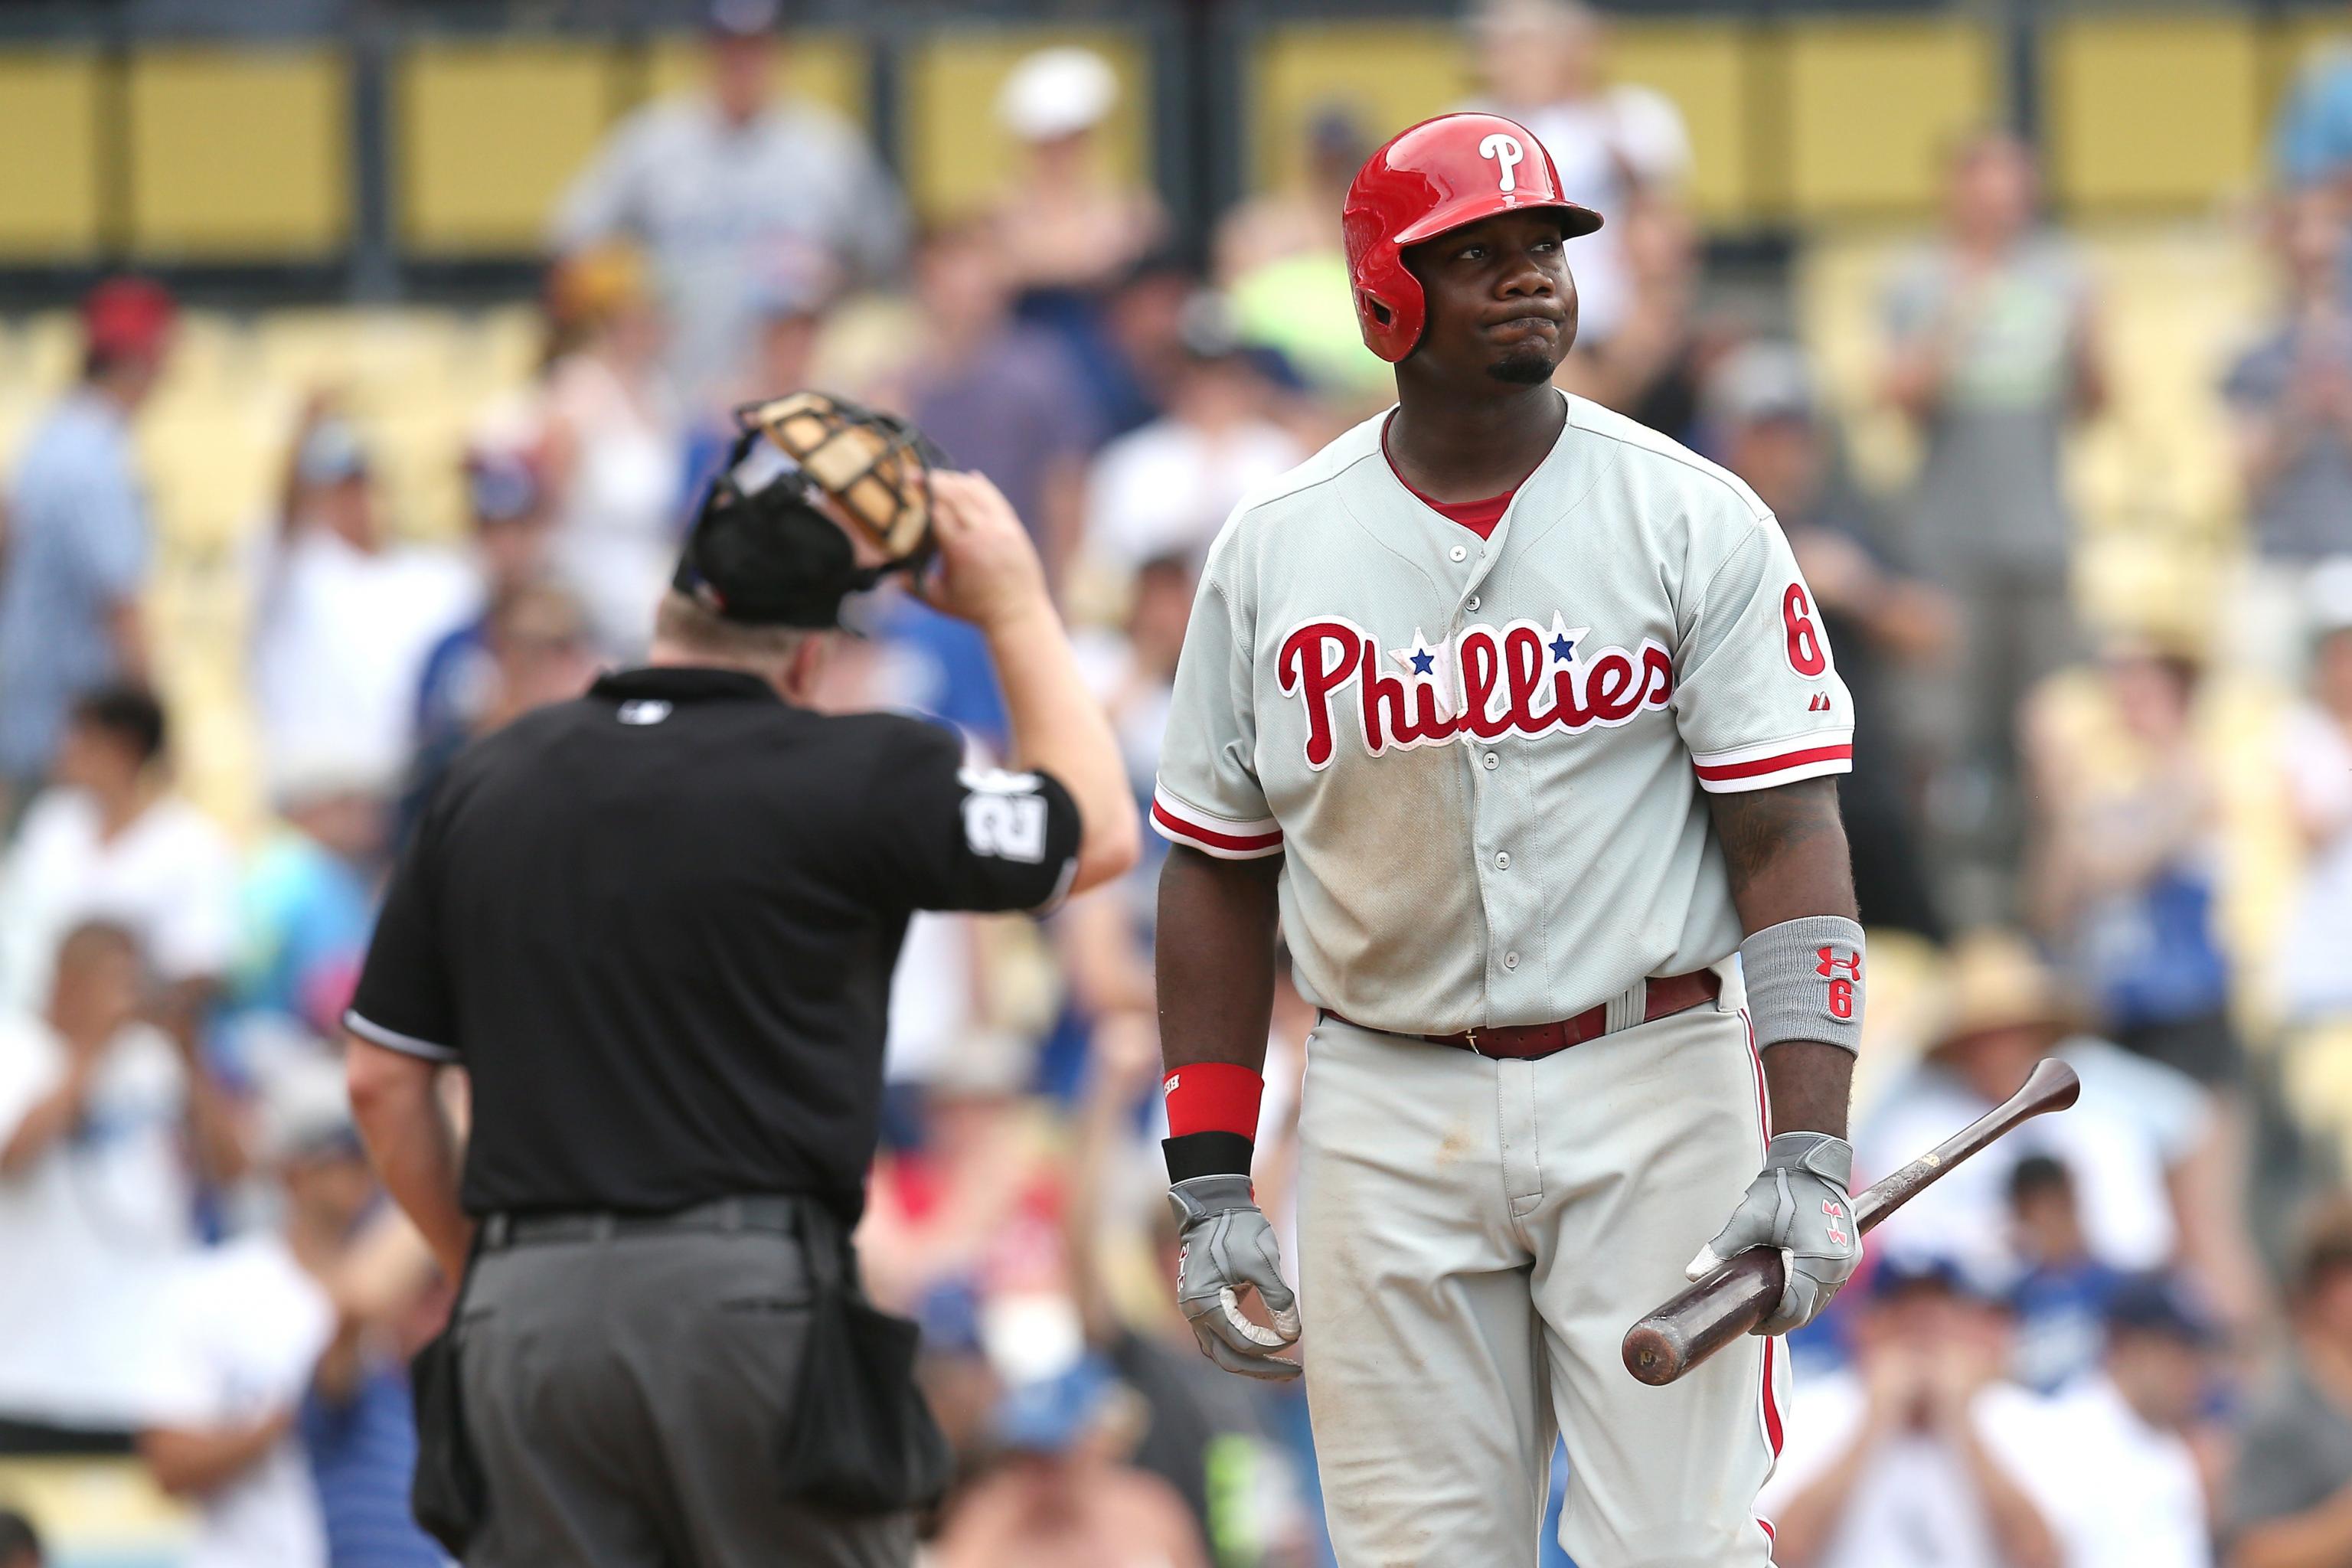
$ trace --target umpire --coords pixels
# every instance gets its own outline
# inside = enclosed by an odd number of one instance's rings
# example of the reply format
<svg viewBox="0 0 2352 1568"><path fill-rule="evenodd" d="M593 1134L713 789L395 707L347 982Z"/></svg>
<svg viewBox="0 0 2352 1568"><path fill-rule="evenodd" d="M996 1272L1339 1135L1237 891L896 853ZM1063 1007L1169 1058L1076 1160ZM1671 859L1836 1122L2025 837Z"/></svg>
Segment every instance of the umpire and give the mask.
<svg viewBox="0 0 2352 1568"><path fill-rule="evenodd" d="M912 910L1034 910L1124 872L1138 855L1138 819L1109 726L1083 685L1028 536L1004 500L976 474L929 476L933 560L918 589L985 634L1011 720L1014 773L971 770L951 731L897 714L822 715L806 706L843 595L879 574L853 569L839 513L811 486L769 480L791 464L742 447L696 522L645 668L603 677L584 697L533 711L461 754L436 793L394 878L347 1024L353 1109L388 1189L462 1287L452 1330L419 1361L418 1513L475 1568L893 1567L909 1563L925 1462L893 1452L892 1408L937 1448L908 1373L912 1328L863 1305L846 1247L877 1136L887 989ZM436 1080L452 1064L470 1078L470 1135L452 1122Z"/></svg>

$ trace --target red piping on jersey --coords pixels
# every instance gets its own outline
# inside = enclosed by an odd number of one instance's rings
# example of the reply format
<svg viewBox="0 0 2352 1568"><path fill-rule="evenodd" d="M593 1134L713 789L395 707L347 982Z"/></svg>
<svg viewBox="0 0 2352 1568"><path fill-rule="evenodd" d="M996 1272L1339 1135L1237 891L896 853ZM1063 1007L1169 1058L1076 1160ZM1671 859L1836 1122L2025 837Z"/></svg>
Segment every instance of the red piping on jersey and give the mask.
<svg viewBox="0 0 2352 1568"><path fill-rule="evenodd" d="M1239 836L1219 832L1175 816L1156 799L1152 804L1151 812L1154 819L1174 833L1222 848L1236 851L1249 851L1267 848L1280 842L1283 836L1279 829L1266 835Z"/></svg>
<svg viewBox="0 0 2352 1568"><path fill-rule="evenodd" d="M1774 1372L1778 1341L1769 1335L1764 1341L1760 1397L1763 1431L1773 1459L1777 1462L1784 1445L1784 1423L1777 1403ZM1759 1124L1766 1158L1769 1154L1771 1135L1769 1086L1755 1038L1752 1018L1744 1006L1739 1012L1755 1079ZM1759 1519L1770 1539L1771 1527Z"/></svg>
<svg viewBox="0 0 2352 1568"><path fill-rule="evenodd" d="M1703 780L1727 780L1752 777L1819 762L1851 760L1852 746L1849 742L1807 749L1740 763L1712 765L1695 764L1696 774Z"/></svg>
<svg viewBox="0 0 2352 1568"><path fill-rule="evenodd" d="M1444 502L1432 498L1411 484L1396 466L1387 446L1387 425L1384 421L1381 435L1381 452L1401 485L1431 510L1477 534L1482 539L1489 538L1528 475L1499 494L1482 500L1461 502Z"/></svg>

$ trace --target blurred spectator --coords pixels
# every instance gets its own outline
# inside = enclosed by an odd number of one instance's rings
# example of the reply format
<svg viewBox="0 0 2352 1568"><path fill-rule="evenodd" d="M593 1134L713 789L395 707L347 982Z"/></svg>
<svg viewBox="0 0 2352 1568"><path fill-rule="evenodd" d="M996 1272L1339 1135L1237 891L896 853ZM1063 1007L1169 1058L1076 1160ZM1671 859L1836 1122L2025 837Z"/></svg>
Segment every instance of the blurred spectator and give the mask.
<svg viewBox="0 0 2352 1568"><path fill-rule="evenodd" d="M1983 852L2004 856L2015 816L2013 720L2024 693L2073 654L2077 630L2069 591L2074 528L2060 480L2061 439L2071 419L2099 409L2105 398L2088 283L2071 248L2037 227L2038 182L2031 151L2006 132L1974 135L1953 154L1947 175L1946 235L1898 270L1885 299L1890 351L1882 390L1920 429L1926 450L1910 506L1911 542L1919 562L1959 599L1962 651L1945 718L1960 767L1951 807L1956 830L1974 836Z"/></svg>
<svg viewBox="0 0 2352 1568"><path fill-rule="evenodd" d="M247 860L239 893L238 947L226 1000L235 1014L260 1013L302 1031L310 1044L335 1038L372 932L376 884L387 836L389 780L343 768L332 755L320 755L286 767L274 784L278 822Z"/></svg>
<svg viewBox="0 0 2352 1568"><path fill-rule="evenodd" d="M816 258L860 281L880 280L898 266L907 221L898 188L866 138L832 111L777 87L784 46L777 35L778 0L709 0L708 28L710 82L709 90L646 105L621 123L566 194L554 218L552 238L559 252L572 252L617 237L633 237L651 252L663 304L675 331L667 356L679 385L699 405L737 376L754 336L754 282L793 256Z"/></svg>
<svg viewBox="0 0 2352 1568"><path fill-rule="evenodd" d="M0 1568L44 1568L47 1562L40 1538L31 1523L24 1515L9 1509L0 1509Z"/></svg>
<svg viewBox="0 0 2352 1568"><path fill-rule="evenodd" d="M2234 363L2221 390L2236 419L2240 466L2255 549L2262 563L2287 580L2281 585L2291 593L2300 570L2330 555L2352 553L2352 319L2343 292L2346 244L2345 195L2337 190L2313 187L2279 199L2273 211L2270 234L2284 290L2278 320ZM2292 626L2296 605L2281 603L2282 619Z"/></svg>
<svg viewBox="0 0 2352 1568"><path fill-rule="evenodd" d="M2352 51L2336 41L2321 50L2305 64L2282 107L2273 131L2272 158L2275 178L2288 189L2342 182L2352 168Z"/></svg>
<svg viewBox="0 0 2352 1568"><path fill-rule="evenodd" d="M1034 532L1051 583L1058 589L1077 545L1082 521L1085 460L1098 437L1080 379L1058 338L1011 318L1012 287L997 226L984 220L970 219L927 231L917 243L913 281L923 318L914 359L903 374L900 395L913 420L962 468L976 470L993 480Z"/></svg>
<svg viewBox="0 0 2352 1568"><path fill-rule="evenodd" d="M976 1030L954 1052L929 1064L923 1079L922 1141L916 1147L887 1152L875 1163L857 1243L869 1289L877 1300L911 1305L942 1284L971 1283L982 1295L1057 1292L1066 1285L1061 1216L1065 1195L1041 1107L1021 1097L1032 1059L1025 1041Z"/></svg>
<svg viewBox="0 0 2352 1568"><path fill-rule="evenodd" d="M1583 0L1485 0L1474 13L1473 37L1485 92L1477 106L1508 116L1534 132L1557 165L1563 193L1604 215L1605 226L1572 247L1570 259L1578 293L1580 345L1594 348L1611 342L1626 320L1633 293L1625 221L1643 201L1670 201L1691 164L1691 146L1680 114L1669 99L1647 88L1608 82L1605 23Z"/></svg>
<svg viewBox="0 0 2352 1568"><path fill-rule="evenodd" d="M1167 413L1160 419L1107 444L1097 456L1089 477L1085 547L1090 560L1123 577L1151 557L1173 553L1200 558L1243 495L1292 468L1307 456L1297 440L1268 416L1273 390L1258 364L1234 335L1230 310L1219 297L1202 294L1186 311L1181 342L1182 358L1169 391Z"/></svg>
<svg viewBox="0 0 2352 1568"><path fill-rule="evenodd" d="M234 1138L226 1104L206 1073L159 1030L140 1020L141 960L133 935L118 924L79 923L62 942L40 1012L0 1016L0 1450L124 1446L144 1406L145 1385L136 1352L152 1331L151 1308L175 1267L195 1246L195 1174L187 1152Z"/></svg>
<svg viewBox="0 0 2352 1568"><path fill-rule="evenodd" d="M562 347L547 368L543 478L551 493L556 526L550 546L556 567L583 603L599 641L617 660L635 661L651 639L653 605L668 581L681 534L686 422L658 360L663 327L635 250L610 244L574 255L560 263L551 279L551 310Z"/></svg>
<svg viewBox="0 0 2352 1568"><path fill-rule="evenodd" d="M322 1353L299 1417L298 1433L316 1484L331 1568L443 1568L447 1560L410 1517L409 1491L417 1443L404 1352L420 1342L447 1304L430 1252L408 1222L386 1205L352 1123L340 1059L319 1056L289 1068L271 1085L289 1210L286 1234L297 1261L327 1292L335 1311L334 1334Z"/></svg>
<svg viewBox="0 0 2352 1568"><path fill-rule="evenodd" d="M385 530L366 451L354 427L324 399L313 399L291 448L281 514L264 549L251 650L251 687L266 772L323 750L333 750L350 766L393 777L407 754L418 680L436 641L476 600L480 588L473 572L458 554L442 548L396 543Z"/></svg>
<svg viewBox="0 0 2352 1568"><path fill-rule="evenodd" d="M401 842L449 762L472 740L489 733L532 709L581 695L597 672L593 644L580 602L562 585L544 581L529 581L512 586L491 605L484 619L483 647L488 658L479 693L466 728L446 731L418 749L409 766L400 805L400 823L395 837Z"/></svg>
<svg viewBox="0 0 2352 1568"><path fill-rule="evenodd" d="M1261 194L1236 205L1220 220L1214 238L1216 281L1233 301L1237 329L1246 342L1277 351L1316 391L1339 403L1342 414L1384 406L1394 395L1390 368L1362 342L1341 241L1339 217L1347 188L1374 143L1347 108L1335 105L1318 110L1307 126L1303 182L1295 188Z"/></svg>
<svg viewBox="0 0 2352 1568"><path fill-rule="evenodd" d="M37 799L0 873L0 1005L29 1009L40 1006L65 933L85 920L109 920L131 931L146 964L163 991L152 1011L180 1040L189 1044L235 958L236 863L233 847L217 825L171 788L165 714L152 694L121 687L88 693L76 703L57 757L55 785Z"/></svg>
<svg viewBox="0 0 2352 1568"><path fill-rule="evenodd" d="M148 641L139 601L148 571L152 525L132 449L131 421L161 374L172 336L175 310L169 294L143 279L120 279L99 285L81 305L83 355L80 381L34 429L18 460L0 555L0 829L47 774L73 699L100 685L148 678Z"/></svg>
<svg viewBox="0 0 2352 1568"><path fill-rule="evenodd" d="M156 1302L152 1331L140 1350L148 1409L138 1444L157 1485L199 1509L195 1538L183 1568L328 1568L327 1543L319 1495L298 1432L301 1403L337 1331L336 1305L316 1274L330 1260L349 1219L352 1194L371 1190L366 1168L349 1150L352 1137L339 1070L323 1058L309 1071L287 1070L266 1087L264 1144L268 1167L284 1194L284 1221L187 1258Z"/></svg>
<svg viewBox="0 0 2352 1568"><path fill-rule="evenodd" d="M2051 1521L2029 1489L2043 1452L2036 1431L2044 1415L2035 1397L2004 1379L2006 1329L1996 1309L1969 1294L1958 1269L1948 1263L1902 1264L1882 1258L1855 1318L1853 1366L1801 1381L1787 1425L1787 1443L1757 1505L1774 1528L1774 1562L1783 1568L2059 1568L2065 1561Z"/></svg>
<svg viewBox="0 0 2352 1568"><path fill-rule="evenodd" d="M2036 1393L2052 1394L2096 1366L2105 1342L2107 1307L2130 1277L2096 1258L2084 1235L2073 1174L2062 1161L2036 1153L2018 1161L2009 1175L2008 1193L2014 1249L2022 1270L2008 1295L2017 1331L2012 1375Z"/></svg>
<svg viewBox="0 0 2352 1568"><path fill-rule="evenodd" d="M491 606L548 575L551 502L536 442L483 437L470 446L464 459L465 496L486 603L444 632L426 657L419 679L413 734L416 748L428 752L471 730L497 696L496 661L488 645Z"/></svg>
<svg viewBox="0 0 2352 1568"><path fill-rule="evenodd" d="M2113 1039L2224 1091L2242 1077L2242 1060L2229 1015L2231 969L2215 924L2220 858L2217 787L2193 722L2201 664L2194 654L2153 643L2125 640L2113 644L2102 660L2097 723L2071 722L2055 693L2037 693L2020 722L2027 754L2032 827L2029 878L2037 921L2055 949L2067 954Z"/></svg>
<svg viewBox="0 0 2352 1568"><path fill-rule="evenodd" d="M2290 806L2308 852L2297 908L2284 931L2283 992L2289 1016L2299 1022L2352 1018L2352 563L2323 568L2312 580L2312 624L2317 635L2308 700L2289 717L2284 735L2284 767Z"/></svg>
<svg viewBox="0 0 2352 1568"><path fill-rule="evenodd" d="M2105 1314L2104 1354L2100 1367L2040 1412L2033 1436L2044 1457L2031 1468L2026 1482L2058 1535L2064 1568L2212 1568L2214 1531L2204 1467L2198 1451L2218 1335L2180 1290L2158 1275L2132 1281L2116 1295Z"/></svg>
<svg viewBox="0 0 2352 1568"><path fill-rule="evenodd" d="M2002 931L1979 931L1959 941L1946 965L1948 997L1926 1058L1888 1088L1858 1130L1857 1167L1875 1176L1897 1166L2013 1093L2040 1058L2052 1055L2074 1066L2084 1085L2081 1102L2065 1114L2031 1122L1934 1184L1880 1228L1873 1242L1882 1257L1930 1253L1959 1261L1985 1287L2007 1286L2020 1271L2006 1202L2011 1173L2021 1160L2039 1152L2061 1160L2077 1182L2082 1223L2091 1256L2112 1268L2138 1273L2179 1263L2234 1321L2250 1321L2258 1313L2259 1278L2235 1207L2240 1189L2226 1124L2194 1081L2179 1072L2082 1032L2054 978L2021 938Z"/></svg>
<svg viewBox="0 0 2352 1568"><path fill-rule="evenodd" d="M2280 1356L2269 1392L2249 1415L2231 1479L2229 1568L2334 1568L2352 1559L2352 1205L2339 1195L2316 1209L2305 1224L2292 1280L2293 1340Z"/></svg>
<svg viewBox="0 0 2352 1568"><path fill-rule="evenodd" d="M995 104L998 120L1020 145L1012 183L996 209L1007 271L1013 289L1024 295L1093 294L1118 279L1160 239L1166 228L1166 216L1149 190L1121 184L1105 166L1099 132L1118 103L1120 89L1115 70L1099 54L1079 47L1058 47L1037 51L1023 58L1005 78Z"/></svg>
<svg viewBox="0 0 2352 1568"><path fill-rule="evenodd" d="M1696 439L1703 378L1721 347L1706 342L1697 315L1701 267L1696 226L1680 207L1668 203L1638 203L1601 232L1617 231L1627 293L1616 328L1605 341L1588 342L1580 324L1577 342L1558 375L1559 384L1685 444ZM1569 248L1570 272L1580 279L1591 236L1583 237Z"/></svg>
<svg viewBox="0 0 2352 1568"><path fill-rule="evenodd" d="M1100 299L1065 309L1036 309L1026 301L1021 314L1061 334L1086 385L1085 405L1093 411L1100 436L1129 434L1160 414L1183 365L1186 313L1200 287L1194 270L1173 252L1157 252L1141 259Z"/></svg>
<svg viewBox="0 0 2352 1568"><path fill-rule="evenodd" d="M1900 706L1894 689L1903 668L1932 660L1948 648L1952 634L1951 607L1938 590L1902 572L1888 557L1861 500L1834 472L1832 447L1810 368L1794 344L1758 342L1736 350L1716 368L1706 385L1705 415L1722 459L1777 516L1804 574L1853 705L1855 768L1837 780L1864 921L1873 928L1901 928L1940 942L1945 927L1928 882L1911 801L1912 770L1900 746Z"/></svg>
<svg viewBox="0 0 2352 1568"><path fill-rule="evenodd" d="M998 1408L994 1436L1005 1458L964 1493L949 1516L936 1547L939 1568L1210 1568L1198 1531L1166 1481L1125 1464L1118 1456L1133 1436L1137 1401L1100 1363L1088 1358L1059 1376L1017 1384L1007 1392Z"/></svg>

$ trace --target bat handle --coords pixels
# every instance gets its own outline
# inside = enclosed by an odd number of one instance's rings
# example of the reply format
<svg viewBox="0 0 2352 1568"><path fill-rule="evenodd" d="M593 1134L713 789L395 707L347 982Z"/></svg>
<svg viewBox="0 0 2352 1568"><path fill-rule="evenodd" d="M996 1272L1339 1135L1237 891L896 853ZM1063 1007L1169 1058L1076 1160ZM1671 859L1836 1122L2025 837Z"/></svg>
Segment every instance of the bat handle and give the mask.
<svg viewBox="0 0 2352 1568"><path fill-rule="evenodd" d="M1642 1320L1624 1338L1622 1353L1630 1373L1645 1384L1660 1386L1675 1381L1690 1367L1755 1329L1771 1311L1784 1289L1784 1263L1777 1249L1757 1248L1739 1253L1689 1286Z"/></svg>

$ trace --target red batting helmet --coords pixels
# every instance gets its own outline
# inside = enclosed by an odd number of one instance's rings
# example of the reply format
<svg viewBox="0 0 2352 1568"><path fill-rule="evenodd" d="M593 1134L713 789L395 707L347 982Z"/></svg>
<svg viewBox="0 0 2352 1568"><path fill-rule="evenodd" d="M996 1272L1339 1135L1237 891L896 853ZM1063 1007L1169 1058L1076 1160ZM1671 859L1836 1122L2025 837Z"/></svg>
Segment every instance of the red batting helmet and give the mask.
<svg viewBox="0 0 2352 1568"><path fill-rule="evenodd" d="M1422 334L1427 314L1423 291L1400 255L1407 247L1503 212L1533 208L1558 209L1569 237L1589 234L1601 226L1601 216L1564 197L1550 155L1528 129L1497 114L1465 112L1441 116L1410 127L1373 153L1356 174L1345 199L1342 216L1346 256L1363 340L1381 359L1396 363L1411 353Z"/></svg>

